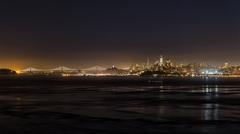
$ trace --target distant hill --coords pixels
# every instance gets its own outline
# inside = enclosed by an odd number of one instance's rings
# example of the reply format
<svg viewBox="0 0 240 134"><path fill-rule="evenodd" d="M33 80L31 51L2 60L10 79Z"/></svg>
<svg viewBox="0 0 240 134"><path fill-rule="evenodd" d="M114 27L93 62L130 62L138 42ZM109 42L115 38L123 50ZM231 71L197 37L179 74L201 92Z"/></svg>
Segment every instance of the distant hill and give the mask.
<svg viewBox="0 0 240 134"><path fill-rule="evenodd" d="M3 68L1 69L0 70L0 75L16 75L17 74L16 71L9 69Z"/></svg>

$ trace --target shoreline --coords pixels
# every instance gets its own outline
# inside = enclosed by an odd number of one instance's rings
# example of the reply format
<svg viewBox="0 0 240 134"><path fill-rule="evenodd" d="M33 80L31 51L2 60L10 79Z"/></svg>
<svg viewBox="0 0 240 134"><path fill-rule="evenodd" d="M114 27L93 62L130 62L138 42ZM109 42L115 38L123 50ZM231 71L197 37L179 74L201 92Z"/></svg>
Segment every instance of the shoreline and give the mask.
<svg viewBox="0 0 240 134"><path fill-rule="evenodd" d="M146 86L153 85L173 85L171 86L178 85L239 85L240 83L240 77L153 77L131 76L71 76L67 77L57 76L37 76L31 75L33 76L26 76L17 75L13 76L0 76L0 83L1 85L8 84L6 85L12 84L10 85L27 84L33 85L36 84L54 84L59 85L63 84L84 85L137 85L148 85Z"/></svg>

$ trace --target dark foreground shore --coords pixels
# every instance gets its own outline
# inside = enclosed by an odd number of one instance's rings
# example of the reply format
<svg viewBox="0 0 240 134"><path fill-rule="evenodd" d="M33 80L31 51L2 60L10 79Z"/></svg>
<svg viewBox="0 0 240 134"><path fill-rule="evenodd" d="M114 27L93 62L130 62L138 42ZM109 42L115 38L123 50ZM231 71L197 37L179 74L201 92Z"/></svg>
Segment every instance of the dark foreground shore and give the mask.
<svg viewBox="0 0 240 134"><path fill-rule="evenodd" d="M0 134L161 134L170 134L174 133L185 134L217 134L236 133L240 132L240 79L234 78L212 78L208 79L202 78L160 78L126 77L31 77L0 77Z"/></svg>
<svg viewBox="0 0 240 134"><path fill-rule="evenodd" d="M240 78L228 77L151 77L129 76L105 76L97 77L91 76L73 77L51 76L0 76L0 84L12 85L13 84L29 84L33 85L38 84L68 84L76 85L80 84L89 85L95 84L93 85L147 85L199 85L236 85L240 84Z"/></svg>

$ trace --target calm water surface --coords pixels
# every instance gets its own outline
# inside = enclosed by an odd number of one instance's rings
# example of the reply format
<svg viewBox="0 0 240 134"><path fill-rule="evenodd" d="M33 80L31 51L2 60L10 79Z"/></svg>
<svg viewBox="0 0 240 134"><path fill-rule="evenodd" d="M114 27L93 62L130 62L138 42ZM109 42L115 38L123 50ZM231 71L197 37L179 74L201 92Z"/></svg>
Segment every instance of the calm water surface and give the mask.
<svg viewBox="0 0 240 134"><path fill-rule="evenodd" d="M231 86L209 85L187 86L89 86L79 85L75 86L63 85L56 85L28 86L0 86L0 134L82 134L130 133L143 133L141 134L151 133L224 133L222 134L240 132L240 85Z"/></svg>

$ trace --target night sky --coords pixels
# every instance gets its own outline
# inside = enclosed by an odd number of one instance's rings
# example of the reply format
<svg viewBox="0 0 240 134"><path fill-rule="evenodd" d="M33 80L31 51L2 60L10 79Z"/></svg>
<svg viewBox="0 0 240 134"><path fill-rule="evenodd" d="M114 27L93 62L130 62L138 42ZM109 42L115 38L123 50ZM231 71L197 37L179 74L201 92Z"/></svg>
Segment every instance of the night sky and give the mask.
<svg viewBox="0 0 240 134"><path fill-rule="evenodd" d="M73 67L85 67L97 64L105 66L114 64L120 66L124 66L136 62L143 62L149 57L152 61L157 59L161 55L171 58L179 63L182 62L206 62L214 64L221 64L225 62L229 62L233 64L240 64L240 2L228 0L157 0L153 1L149 0L85 0L74 1L68 0L64 2L57 1L53 2L49 1L36 1L6 0L0 2L0 67L17 67L21 68L29 66L47 68L62 65Z"/></svg>

